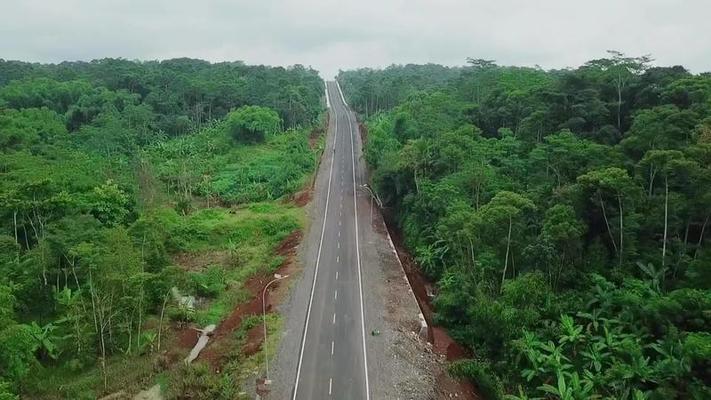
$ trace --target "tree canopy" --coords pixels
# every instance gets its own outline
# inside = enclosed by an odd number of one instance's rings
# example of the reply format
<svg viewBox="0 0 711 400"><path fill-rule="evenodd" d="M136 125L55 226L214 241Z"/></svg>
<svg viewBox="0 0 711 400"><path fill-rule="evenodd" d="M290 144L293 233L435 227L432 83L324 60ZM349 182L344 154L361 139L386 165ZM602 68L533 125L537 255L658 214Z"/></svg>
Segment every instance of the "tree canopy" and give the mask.
<svg viewBox="0 0 711 400"><path fill-rule="evenodd" d="M453 337L471 349L474 358L454 363L452 373L474 380L487 398L528 399L701 399L710 397L708 361L700 358L711 343L711 250L708 245L711 163L709 155L711 75L693 75L680 66L652 68L649 56L631 57L612 51L608 55L573 69L550 70L497 65L494 60L469 58L467 66L408 65L340 72L338 78L347 99L366 118L365 158L372 170L373 187L383 200L390 222L400 229L423 274L436 283L436 322L445 326Z"/></svg>
<svg viewBox="0 0 711 400"><path fill-rule="evenodd" d="M302 225L301 210L287 200L306 185L317 163L323 83L315 71L297 65L289 68L252 66L237 62L212 64L201 60L183 59L144 62L116 59L43 65L0 60L0 275L0 399L98 398L120 390L139 391L159 374L174 388L189 380L192 369L169 368L178 358L172 353L185 324L217 324L244 299L242 286L252 276L272 274L283 260L275 251L280 241ZM200 376L211 391L194 389L193 394L214 398L206 392L234 398L241 383L231 377L245 373L236 353L228 356L230 363L222 372ZM195 306L187 307L184 298L196 298Z"/></svg>

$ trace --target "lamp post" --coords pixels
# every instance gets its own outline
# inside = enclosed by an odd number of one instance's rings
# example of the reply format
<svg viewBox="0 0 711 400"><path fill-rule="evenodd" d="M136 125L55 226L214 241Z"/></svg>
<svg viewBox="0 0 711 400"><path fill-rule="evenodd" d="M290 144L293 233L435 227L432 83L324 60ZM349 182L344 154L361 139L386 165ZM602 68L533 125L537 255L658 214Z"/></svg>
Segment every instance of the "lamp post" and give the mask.
<svg viewBox="0 0 711 400"><path fill-rule="evenodd" d="M367 184L363 184L358 187L370 195L370 215L371 223L372 225L373 215L373 201L374 199L380 209L381 207L382 209L382 202L372 188Z"/></svg>
<svg viewBox="0 0 711 400"><path fill-rule="evenodd" d="M271 384L268 373L268 364L267 331L266 310L265 295L268 288L273 283L278 281L289 277L289 275L274 274L274 279L267 283L264 288L262 294L262 303L263 319L264 337L263 346L264 350L265 372L265 379L264 384L267 385Z"/></svg>

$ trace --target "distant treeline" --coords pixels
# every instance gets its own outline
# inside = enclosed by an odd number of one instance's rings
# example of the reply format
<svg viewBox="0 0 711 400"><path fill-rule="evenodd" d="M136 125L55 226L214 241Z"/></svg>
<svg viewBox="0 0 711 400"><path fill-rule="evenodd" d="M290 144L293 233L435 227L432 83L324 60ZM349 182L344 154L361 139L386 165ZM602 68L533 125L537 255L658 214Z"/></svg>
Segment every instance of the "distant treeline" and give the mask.
<svg viewBox="0 0 711 400"><path fill-rule="evenodd" d="M203 60L183 58L160 61L134 61L108 58L89 62L64 62L57 64L42 64L0 60L0 85L3 104L8 108L47 107L60 114L66 114L71 128L75 128L95 116L104 102L111 101L119 107L129 104L141 104L155 114L155 128L168 135L178 135L211 120L222 118L229 110L245 105L266 106L277 111L287 127L305 126L314 121L321 109L320 96L323 90L322 81L315 70L298 65L287 67L250 66L240 62L211 63ZM108 91L116 92L111 99L107 99Z"/></svg>

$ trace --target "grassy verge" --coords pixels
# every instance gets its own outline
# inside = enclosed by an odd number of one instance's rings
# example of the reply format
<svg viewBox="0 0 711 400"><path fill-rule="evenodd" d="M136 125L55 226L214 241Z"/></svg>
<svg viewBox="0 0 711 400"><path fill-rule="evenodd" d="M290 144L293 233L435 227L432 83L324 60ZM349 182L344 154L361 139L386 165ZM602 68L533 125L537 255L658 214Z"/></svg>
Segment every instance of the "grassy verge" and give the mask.
<svg viewBox="0 0 711 400"><path fill-rule="evenodd" d="M247 293L242 289L246 280L258 273L272 273L284 260L273 252L277 245L293 231L302 227L304 218L302 209L285 204L274 202L267 203L256 203L237 209L203 209L184 218L168 209L161 217L169 233L171 245L178 251L192 259L199 259L202 254L219 254L213 259L205 258L206 262L215 261L219 263L203 265L192 265L189 273L195 285L195 292L211 300L198 309L194 318L199 325L215 324L228 314L235 305L246 300Z"/></svg>

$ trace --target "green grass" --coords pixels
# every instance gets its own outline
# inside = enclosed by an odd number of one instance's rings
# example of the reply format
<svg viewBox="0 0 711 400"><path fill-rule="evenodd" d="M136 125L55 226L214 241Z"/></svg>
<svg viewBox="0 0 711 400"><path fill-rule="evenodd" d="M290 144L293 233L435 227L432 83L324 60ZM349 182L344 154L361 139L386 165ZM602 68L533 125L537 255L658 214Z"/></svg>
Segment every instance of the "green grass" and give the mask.
<svg viewBox="0 0 711 400"><path fill-rule="evenodd" d="M130 356L118 355L108 359L107 366L108 381L107 390L103 391L103 376L99 365L91 366L80 371L73 370L66 366L42 368L36 368L26 384L23 398L42 399L52 400L57 399L73 399L80 400L97 398L104 394L109 394L123 390L128 393L135 393L154 384L153 358L144 356Z"/></svg>
<svg viewBox="0 0 711 400"><path fill-rule="evenodd" d="M214 208L201 209L186 216L179 215L174 209L166 208L157 211L160 221L163 225L168 235L168 247L175 252L198 252L206 250L228 250L232 248L252 247L259 245L274 246L294 230L302 226L304 218L300 209L289 205L273 202L271 203L258 203L236 209Z"/></svg>
<svg viewBox="0 0 711 400"><path fill-rule="evenodd" d="M246 145L235 143L225 131L224 124L217 124L196 134L179 137L156 145L149 149L148 154L160 178L175 192L181 192L185 183L189 182L192 191L198 195L216 197L228 204L241 204L266 200L275 200L294 193L302 188L313 171L319 156L319 150L309 148L309 129L291 130L268 136L263 143Z"/></svg>
<svg viewBox="0 0 711 400"><path fill-rule="evenodd" d="M213 208L200 210L186 216L181 216L171 209L161 209L160 219L168 234L171 248L177 251L199 254L208 251L226 251L229 255L229 262L224 265L214 265L205 270L193 272L193 280L200 283L193 294L212 294L209 304L195 311L195 320L199 325L216 324L228 314L234 306L246 300L248 294L241 288L248 278L259 273L272 273L283 261L283 257L276 255L273 250L285 238L295 230L303 227L305 217L302 209L285 204L274 202L263 202L250 204L236 209Z"/></svg>
<svg viewBox="0 0 711 400"><path fill-rule="evenodd" d="M240 355L229 363L225 369L235 377L238 384L242 384L248 380L253 379L263 374L264 362L264 346L261 346L259 351L249 356ZM271 361L278 348L281 337L280 333L283 325L283 319L278 313L269 313L266 318L268 335L267 340L268 356ZM241 326L235 333L238 346L235 348L239 349L244 345L247 331L255 326L259 326L262 322L262 315L255 315L244 319Z"/></svg>

